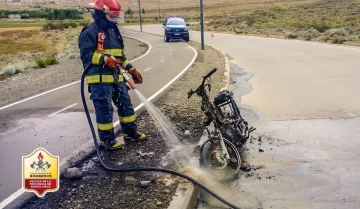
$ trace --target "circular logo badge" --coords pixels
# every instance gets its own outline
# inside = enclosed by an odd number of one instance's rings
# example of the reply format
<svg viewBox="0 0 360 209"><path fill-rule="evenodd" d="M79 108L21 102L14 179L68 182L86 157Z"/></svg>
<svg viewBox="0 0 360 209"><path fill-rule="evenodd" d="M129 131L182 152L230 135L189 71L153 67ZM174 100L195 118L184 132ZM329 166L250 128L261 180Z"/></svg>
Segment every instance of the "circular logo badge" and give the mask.
<svg viewBox="0 0 360 209"><path fill-rule="evenodd" d="M102 41L103 40L105 40L105 35L103 33L101 36Z"/></svg>

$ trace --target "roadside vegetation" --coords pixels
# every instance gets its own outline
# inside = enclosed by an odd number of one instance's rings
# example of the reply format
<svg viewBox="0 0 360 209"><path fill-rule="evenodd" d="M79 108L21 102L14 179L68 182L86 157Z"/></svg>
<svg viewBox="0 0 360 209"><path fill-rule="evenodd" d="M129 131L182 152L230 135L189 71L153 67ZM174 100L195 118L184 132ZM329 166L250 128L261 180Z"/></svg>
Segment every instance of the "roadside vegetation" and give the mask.
<svg viewBox="0 0 360 209"><path fill-rule="evenodd" d="M3 80L16 74L24 72L30 69L37 69L44 68L50 65L54 65L66 60L79 58L79 52L77 42L77 37L83 27L91 22L87 20L72 20L50 21L43 20L37 21L29 19L27 20L10 21L8 20L0 20L0 26L5 22L15 22L32 21L37 22L39 27L19 27L19 24L8 24L11 26L7 28L0 28L0 80Z"/></svg>
<svg viewBox="0 0 360 209"><path fill-rule="evenodd" d="M345 42L349 42L360 43L360 2L348 0L343 1L329 0L321 0L298 5L293 5L289 3L277 4L273 4L266 7L254 9L246 14L239 14L233 13L225 17L209 17L206 26L207 30L211 31L232 32L238 34L250 34L270 36L285 36L285 38L294 39L294 38L308 40L313 40L341 44ZM194 25L192 29L199 30L198 25Z"/></svg>
<svg viewBox="0 0 360 209"><path fill-rule="evenodd" d="M9 15L20 15L22 20L23 19L29 19L42 18L50 20L57 20L74 19L72 20L79 19L83 19L83 16L82 16L84 12L79 10L73 9L52 9L44 8L46 9L34 10L20 10L22 11L14 10L15 11L9 10L0 10L0 18L8 18Z"/></svg>
<svg viewBox="0 0 360 209"><path fill-rule="evenodd" d="M246 35L268 36L292 39L312 40L338 44L347 43L345 44L360 45L360 0L354 0L284 0L280 1L276 0L256 0L250 1L242 0L236 1L224 0L220 0L216 2L205 2L204 11L205 31L223 32ZM161 9L159 19L159 9L155 7L153 8L146 8L146 14L143 14L144 18L144 23L162 23L168 15L180 15L185 17L190 24L192 30L200 30L199 19L199 8L197 4L184 4L169 6ZM134 7L133 12L126 14L126 23L138 23L138 10Z"/></svg>

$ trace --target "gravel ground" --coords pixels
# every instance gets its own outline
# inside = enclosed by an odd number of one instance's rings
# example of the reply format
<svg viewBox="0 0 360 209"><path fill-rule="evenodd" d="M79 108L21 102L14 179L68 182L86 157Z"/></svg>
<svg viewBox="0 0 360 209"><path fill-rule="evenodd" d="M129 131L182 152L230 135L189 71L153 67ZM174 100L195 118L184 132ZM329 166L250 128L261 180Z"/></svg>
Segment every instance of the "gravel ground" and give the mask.
<svg viewBox="0 0 360 209"><path fill-rule="evenodd" d="M58 65L48 66L47 68L37 69L32 69L16 75L9 78L0 82L0 106L2 106L25 98L48 90L80 80L83 69L81 62L79 59L72 60L62 59ZM126 50L127 55L130 60L142 54L147 50L147 46L140 42L135 40L131 39L124 38L125 42Z"/></svg>
<svg viewBox="0 0 360 209"><path fill-rule="evenodd" d="M41 209L42 208L122 208L126 209L153 208L167 208L174 194L178 183L182 180L176 177L163 174L149 172L143 173L116 173L103 170L96 155L92 155L76 166L81 167L84 172L84 176L79 180L72 180L65 179L62 175L60 190L55 193L48 193L45 198L34 198L21 208ZM173 123L180 133L190 132L190 134L179 134L183 143L191 144L195 144L199 141L200 136L204 129L200 124L201 115L200 103L200 99L195 96L191 99L187 99L187 93L190 88L196 89L201 81L202 77L214 67L218 67L218 72L213 75L212 86L213 84L213 92L219 91L225 84L224 67L225 66L223 56L221 53L209 47L204 51L199 50L199 44L192 43L200 52L196 62L190 70L181 79L177 81L161 99L157 101L155 105L162 110L165 114ZM149 136L149 140L145 142L136 142L126 141L125 148L119 151L103 152L104 159L107 163L123 167L148 166L164 167L174 169L180 169L174 167L174 163L168 162L163 163L167 156L168 150L166 146L166 141L162 138L153 121L145 110L138 118L138 125L140 130L145 131ZM141 187L141 181L149 181L149 186ZM215 93L211 93L212 97Z"/></svg>

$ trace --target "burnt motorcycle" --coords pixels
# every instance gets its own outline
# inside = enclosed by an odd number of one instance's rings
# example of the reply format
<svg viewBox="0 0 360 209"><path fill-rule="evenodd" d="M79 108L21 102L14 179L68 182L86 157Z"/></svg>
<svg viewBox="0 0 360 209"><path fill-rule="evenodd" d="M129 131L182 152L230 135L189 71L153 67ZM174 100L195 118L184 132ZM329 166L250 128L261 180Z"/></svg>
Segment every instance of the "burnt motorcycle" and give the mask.
<svg viewBox="0 0 360 209"><path fill-rule="evenodd" d="M254 131L255 127L248 128L248 122L245 121L241 115L240 110L233 98L232 92L227 90L222 91L217 94L212 103L209 96L211 89L211 84L205 81L210 80L212 75L218 70L216 68L204 76L201 84L195 91L191 89L188 93L188 98L190 98L196 93L201 99L201 109L204 114L202 121L206 128L208 139L200 146L200 165L208 170L218 178L224 180L230 180L235 178L238 174L242 163L239 151L250 137L250 133ZM209 126L213 123L213 127Z"/></svg>

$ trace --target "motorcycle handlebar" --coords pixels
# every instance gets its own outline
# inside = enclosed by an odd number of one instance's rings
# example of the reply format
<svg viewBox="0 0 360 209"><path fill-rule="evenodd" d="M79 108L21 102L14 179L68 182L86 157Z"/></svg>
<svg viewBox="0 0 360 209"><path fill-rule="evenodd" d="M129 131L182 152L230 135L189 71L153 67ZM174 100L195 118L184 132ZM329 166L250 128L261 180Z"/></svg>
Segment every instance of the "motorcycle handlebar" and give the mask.
<svg viewBox="0 0 360 209"><path fill-rule="evenodd" d="M217 68L215 68L205 76L202 78L206 79L210 77L211 77L211 75L217 71Z"/></svg>
<svg viewBox="0 0 360 209"><path fill-rule="evenodd" d="M203 81L201 85L194 91L191 89L188 93L188 98L190 98L196 91L197 93L199 89L203 86L204 86L204 84L207 78L211 77L213 73L214 74L217 70L217 68L214 68L213 70L208 73L208 74L203 77Z"/></svg>

